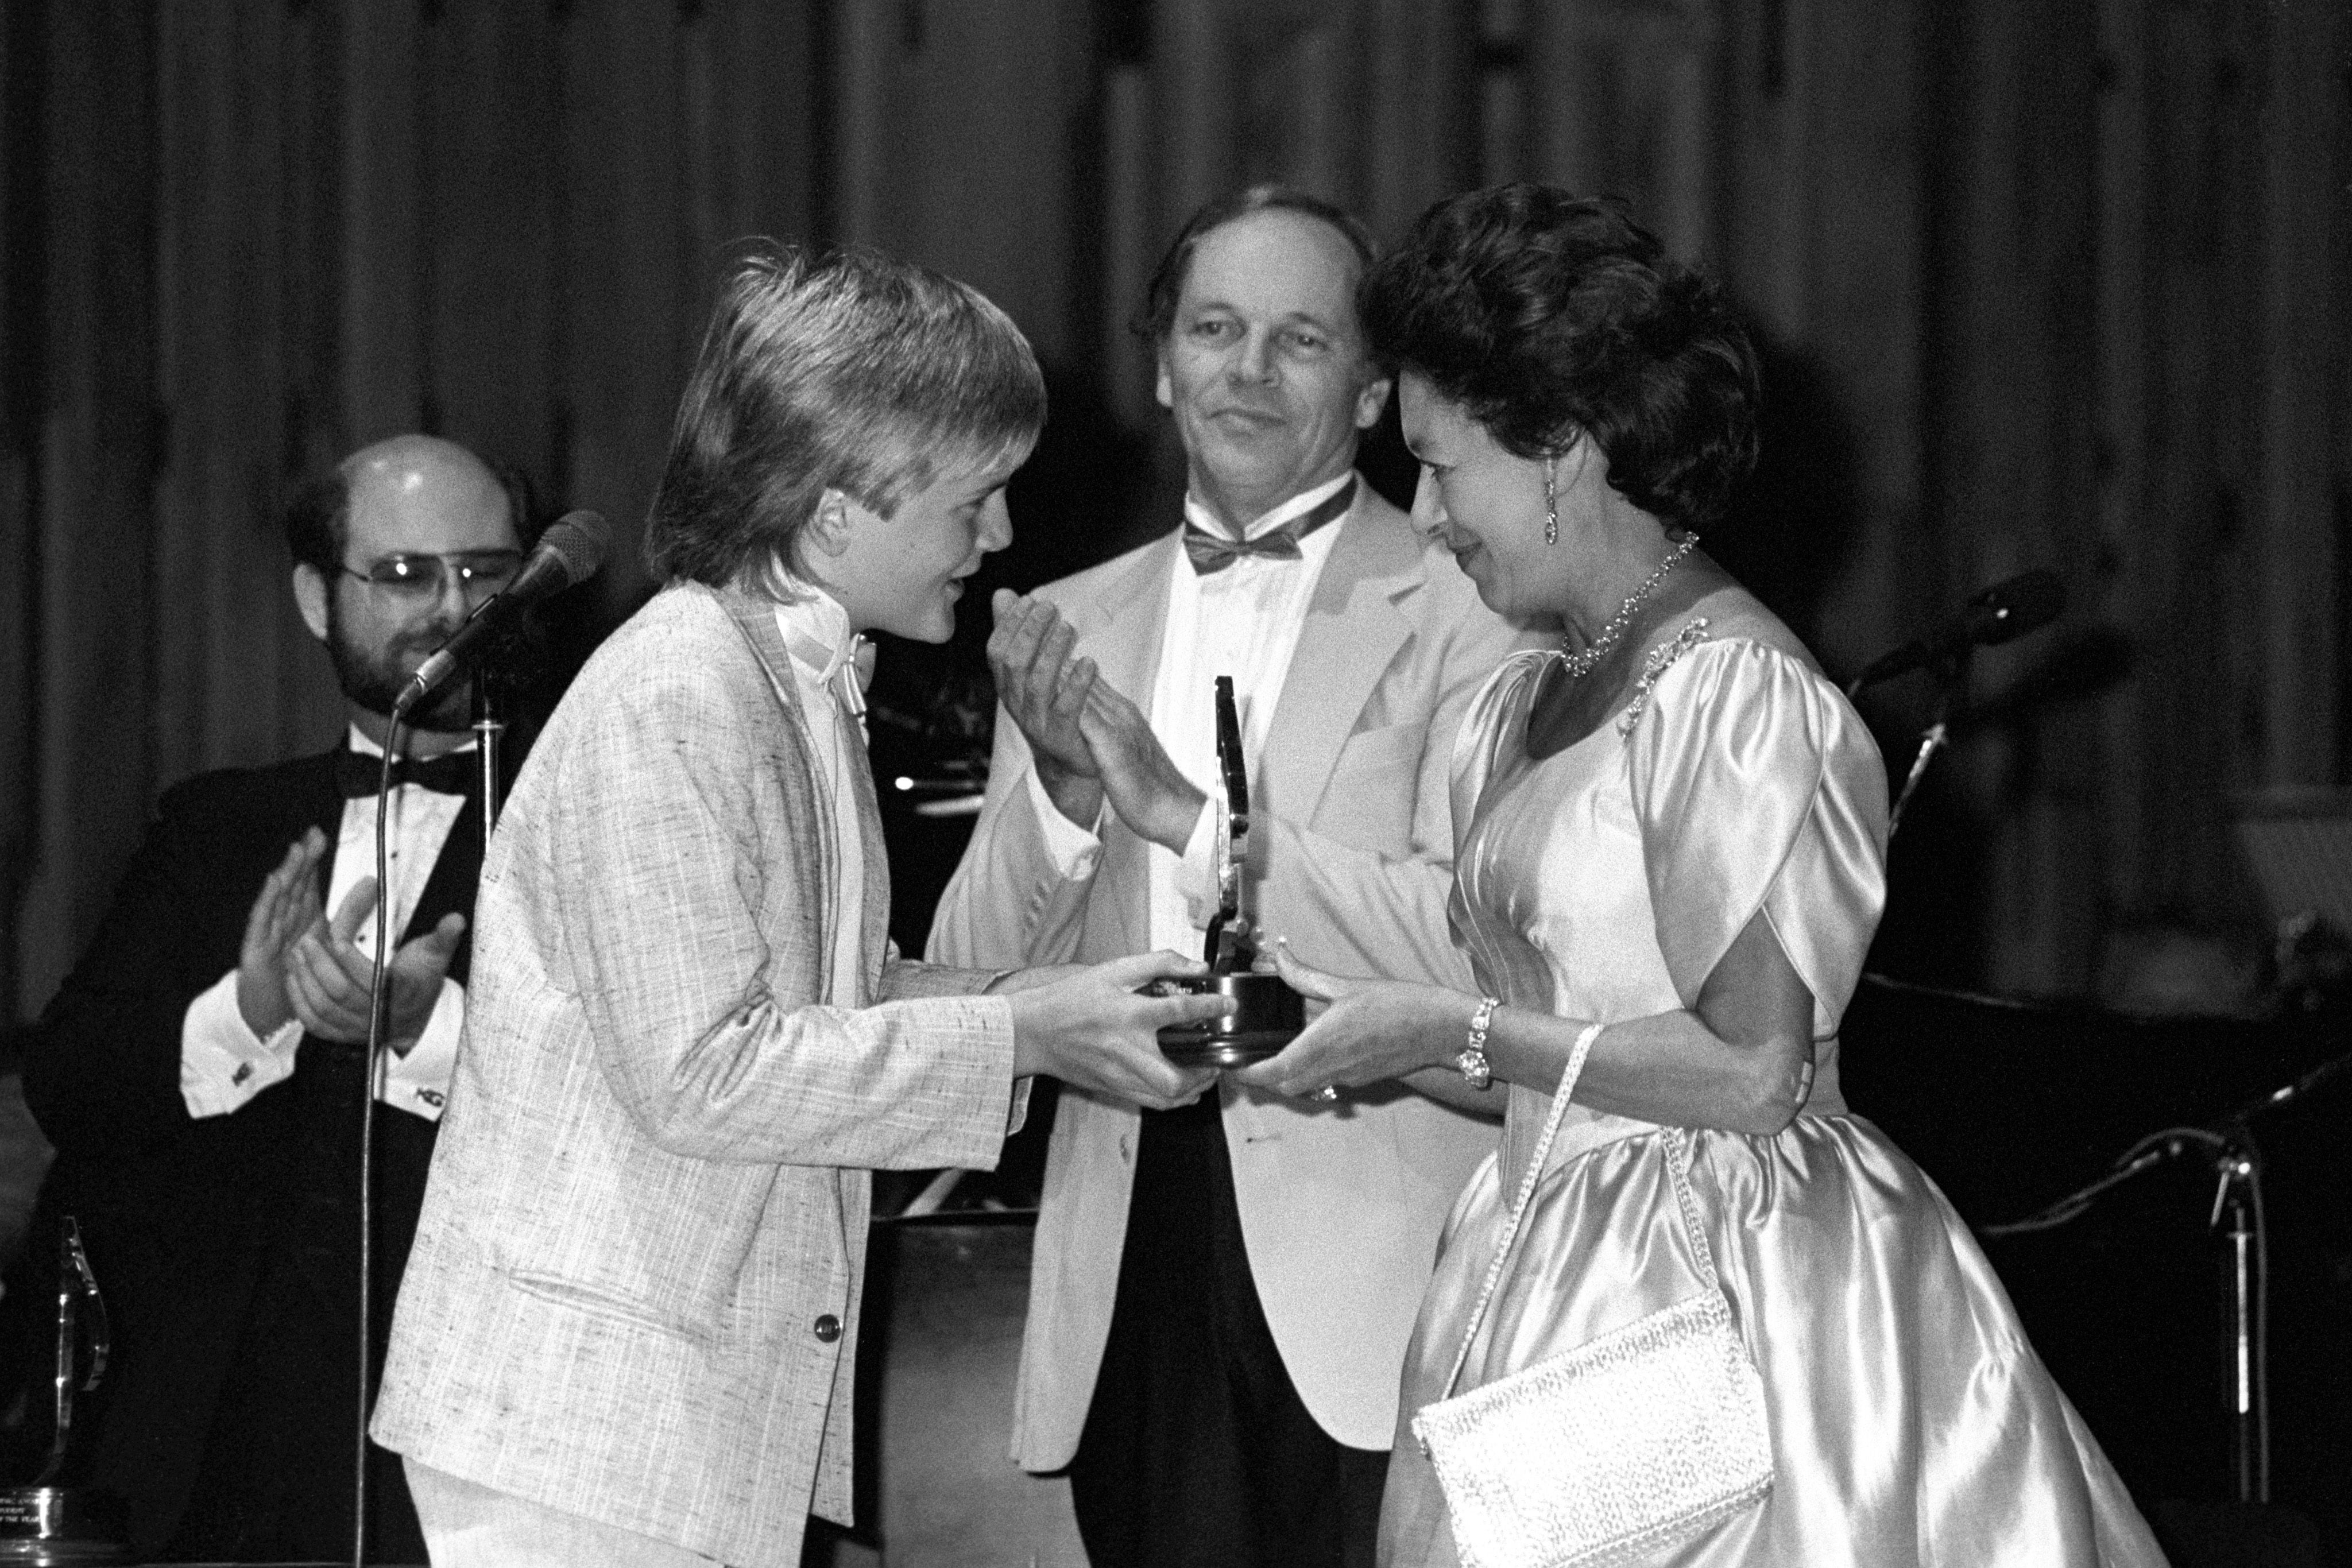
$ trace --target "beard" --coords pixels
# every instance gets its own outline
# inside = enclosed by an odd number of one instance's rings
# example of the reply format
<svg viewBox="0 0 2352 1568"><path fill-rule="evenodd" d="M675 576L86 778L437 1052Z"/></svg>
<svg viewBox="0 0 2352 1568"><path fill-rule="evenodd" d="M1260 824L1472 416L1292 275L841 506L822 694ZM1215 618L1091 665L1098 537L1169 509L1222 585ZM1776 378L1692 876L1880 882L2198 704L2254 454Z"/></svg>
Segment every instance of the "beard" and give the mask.
<svg viewBox="0 0 2352 1568"><path fill-rule="evenodd" d="M326 646L341 691L348 700L368 711L389 718L398 695L425 659L458 629L456 624L433 623L395 636L387 644L373 649L361 646L348 636L333 597L328 602ZM442 687L425 705L412 710L404 721L411 729L445 734L462 734L469 728L471 715L469 683L457 679Z"/></svg>

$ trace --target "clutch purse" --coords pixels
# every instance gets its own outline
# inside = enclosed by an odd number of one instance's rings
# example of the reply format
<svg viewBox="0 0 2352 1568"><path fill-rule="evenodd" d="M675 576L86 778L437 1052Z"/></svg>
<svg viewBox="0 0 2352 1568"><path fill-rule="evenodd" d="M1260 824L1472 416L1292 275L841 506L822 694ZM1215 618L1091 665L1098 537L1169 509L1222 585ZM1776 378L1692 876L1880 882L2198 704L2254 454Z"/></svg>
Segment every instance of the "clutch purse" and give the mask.
<svg viewBox="0 0 2352 1568"><path fill-rule="evenodd" d="M1557 1568L1629 1562L1726 1519L1765 1498L1772 1480L1772 1458L1761 1380L1738 1333L1690 1193L1688 1137L1679 1129L1664 1129L1674 1189L1704 1287L1700 1292L1597 1339L1459 1396L1452 1395L1516 1239L1594 1030L1580 1037L1444 1386L1448 1395L1416 1412L1412 1429L1438 1476L1464 1568Z"/></svg>

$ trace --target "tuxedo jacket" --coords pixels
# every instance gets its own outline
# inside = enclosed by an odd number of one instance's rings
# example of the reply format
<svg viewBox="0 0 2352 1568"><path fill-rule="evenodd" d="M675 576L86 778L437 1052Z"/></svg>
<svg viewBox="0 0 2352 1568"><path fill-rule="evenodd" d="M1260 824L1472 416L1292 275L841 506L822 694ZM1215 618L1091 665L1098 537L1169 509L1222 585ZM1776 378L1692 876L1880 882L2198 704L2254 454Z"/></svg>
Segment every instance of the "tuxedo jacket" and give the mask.
<svg viewBox="0 0 2352 1568"><path fill-rule="evenodd" d="M992 1167L1016 1104L1009 1004L976 993L994 976L902 961L887 945L888 878L871 779L855 746L851 795L865 851L857 1007L835 1007L835 841L807 726L831 715L804 716L771 604L688 582L659 592L590 659L534 746L483 871L467 1027L396 1322L373 1430L386 1447L479 1485L677 1543L741 1568L796 1565L807 1512L848 1520L851 1397L872 1168Z"/></svg>
<svg viewBox="0 0 2352 1568"><path fill-rule="evenodd" d="M1526 636L1485 609L1453 560L1363 483L1316 585L1252 781L1251 878L1262 929L1286 936L1300 960L1338 974L1424 980L1471 990L1470 968L1449 938L1446 913L1453 841L1448 781L1452 741L1464 706L1486 674ZM1385 1449L1392 1440L1403 1353L1445 1216L1476 1165L1496 1145L1496 1125L1393 1085L1326 1108L1241 1089L1228 1081L1220 1091L1243 1235L1265 1317L1301 1400L1332 1437L1360 1448ZM1109 1328L1140 1124L1133 1105L1066 1089L1050 1141L1017 1396L1013 1457L1029 1469L1058 1469L1076 1453ZM996 966L1100 960L1150 947L1147 842L1112 820L1091 879L1066 880L1056 873L1029 795L1033 759L1017 726L1000 711L987 796L971 842L937 912L929 953L942 962ZM1174 533L1038 591L1066 616L1106 681L1141 704L1154 688L1171 571L1190 569Z"/></svg>
<svg viewBox="0 0 2352 1568"><path fill-rule="evenodd" d="M344 808L329 752L262 768L201 774L168 790L99 929L34 1032L24 1071L26 1102L58 1154L41 1199L45 1216L75 1216L110 1313L114 1353L101 1390L76 1422L76 1477L124 1497L134 1545L144 1554L158 1550L185 1511L242 1340L273 1312L268 1281L296 1249L352 1260L347 1315L273 1324L284 1351L348 1369L356 1322L357 1116L364 1079L360 1048L304 1038L291 1075L225 1116L191 1118L179 1089L183 1017L194 998L236 967L247 914L266 878L305 830L320 828L331 848L318 872L323 898ZM380 1336L414 1229L436 1132L430 1122L378 1105L373 1290ZM452 828L405 933L418 935L450 912L468 914L481 854L478 813L469 807ZM344 1433L333 1449L299 1458L348 1474L356 1403L345 1376L266 1418ZM464 982L470 944L460 941L448 973ZM403 1488L384 1499L395 1516L408 1508ZM54 1257L55 1231L46 1225L37 1242Z"/></svg>

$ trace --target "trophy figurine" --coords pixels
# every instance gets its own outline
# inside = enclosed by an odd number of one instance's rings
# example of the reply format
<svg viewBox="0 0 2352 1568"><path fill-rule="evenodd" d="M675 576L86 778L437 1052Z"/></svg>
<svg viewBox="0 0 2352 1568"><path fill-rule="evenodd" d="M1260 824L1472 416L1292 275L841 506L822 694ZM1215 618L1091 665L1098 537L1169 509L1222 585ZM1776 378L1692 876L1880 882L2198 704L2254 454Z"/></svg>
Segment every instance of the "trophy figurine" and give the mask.
<svg viewBox="0 0 2352 1568"><path fill-rule="evenodd" d="M71 1432L75 1393L95 1391L104 1375L111 1340L104 1303L73 1216L62 1219L59 1239L54 1430L49 1454L40 1473L30 1486L0 1488L0 1564L110 1564L133 1562L122 1528L120 1505L110 1492L53 1485L65 1468ZM90 1365L86 1375L79 1370L78 1303L85 1295L89 1304Z"/></svg>
<svg viewBox="0 0 2352 1568"><path fill-rule="evenodd" d="M1252 971L1257 955L1253 924L1246 911L1244 874L1251 822L1249 792L1232 678L1219 675L1215 682L1218 768L1214 783L1217 809L1213 814L1219 905L1207 928L1204 954L1211 974L1197 979L1161 982L1164 991L1216 992L1237 998L1236 1011L1202 1024L1172 1026L1158 1031L1163 1055L1183 1065L1239 1066L1276 1053L1305 1027L1303 998L1275 974Z"/></svg>

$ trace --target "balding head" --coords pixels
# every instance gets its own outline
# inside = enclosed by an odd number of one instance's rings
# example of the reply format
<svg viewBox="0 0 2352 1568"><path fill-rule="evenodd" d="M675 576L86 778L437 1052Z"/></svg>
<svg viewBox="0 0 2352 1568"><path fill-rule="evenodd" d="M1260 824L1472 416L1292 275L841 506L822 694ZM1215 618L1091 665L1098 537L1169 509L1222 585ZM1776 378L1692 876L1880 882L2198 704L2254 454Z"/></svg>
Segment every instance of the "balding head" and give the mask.
<svg viewBox="0 0 2352 1568"><path fill-rule="evenodd" d="M502 516L511 536L502 547L527 549L535 534L525 488L520 476L488 463L462 445L439 437L410 433L374 443L351 455L331 471L303 485L283 517L288 545L294 562L330 576L345 564L354 509L376 515L479 518L488 512Z"/></svg>
<svg viewBox="0 0 2352 1568"><path fill-rule="evenodd" d="M340 465L355 498L376 494L389 500L431 493L447 500L472 500L501 490L499 478L485 461L466 448L441 437L409 433L377 442L352 454Z"/></svg>
<svg viewBox="0 0 2352 1568"><path fill-rule="evenodd" d="M435 437L409 434L370 444L301 489L285 515L296 604L307 628L328 650L356 723L380 742L394 697L410 674L512 570L530 541L530 509L520 482L458 444ZM457 683L413 719L418 730L452 737L464 731L467 688Z"/></svg>

